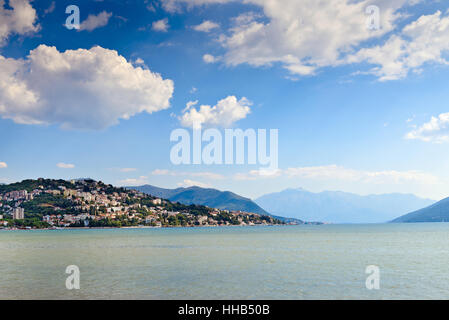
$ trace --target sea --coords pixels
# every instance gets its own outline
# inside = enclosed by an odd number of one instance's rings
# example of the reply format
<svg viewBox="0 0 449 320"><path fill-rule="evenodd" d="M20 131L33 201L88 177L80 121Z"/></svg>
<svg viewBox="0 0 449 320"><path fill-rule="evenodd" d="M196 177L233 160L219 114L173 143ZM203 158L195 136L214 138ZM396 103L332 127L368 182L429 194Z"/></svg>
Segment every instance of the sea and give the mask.
<svg viewBox="0 0 449 320"><path fill-rule="evenodd" d="M251 299L449 299L449 223L418 223L413 224L328 225L268 226L243 227L108 229L50 230L14 231L0 230L0 299ZM80 289L74 286L76 280Z"/></svg>

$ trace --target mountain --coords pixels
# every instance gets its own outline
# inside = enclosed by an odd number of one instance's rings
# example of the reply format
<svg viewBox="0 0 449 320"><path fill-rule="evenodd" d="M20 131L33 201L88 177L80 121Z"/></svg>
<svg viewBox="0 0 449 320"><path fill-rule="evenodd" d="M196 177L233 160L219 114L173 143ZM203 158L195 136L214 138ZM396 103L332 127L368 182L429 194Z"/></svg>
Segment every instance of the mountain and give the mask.
<svg viewBox="0 0 449 320"><path fill-rule="evenodd" d="M278 193L273 193L262 196L254 201L260 206L274 215L286 216L300 219L308 221L321 221L335 223L377 223L390 221L402 213L408 212L422 208L435 202L432 200L419 198L410 194L393 194L373 195L363 196L355 194L337 191L326 191L318 193L313 193L300 188L298 189L288 189Z"/></svg>
<svg viewBox="0 0 449 320"><path fill-rule="evenodd" d="M229 210L249 212L265 215L269 215L269 213L253 202L251 199L245 198L229 191L220 191L215 189L196 187L196 186L187 188L167 189L157 187L149 185L142 185L144 186L132 187L127 187L130 189L134 189L144 193L169 200L173 202L178 202L189 205L190 204L205 205L209 207L225 210Z"/></svg>
<svg viewBox="0 0 449 320"><path fill-rule="evenodd" d="M411 212L393 220L392 222L398 223L402 222L406 223L419 222L449 222L449 198L446 198L434 204L419 210Z"/></svg>

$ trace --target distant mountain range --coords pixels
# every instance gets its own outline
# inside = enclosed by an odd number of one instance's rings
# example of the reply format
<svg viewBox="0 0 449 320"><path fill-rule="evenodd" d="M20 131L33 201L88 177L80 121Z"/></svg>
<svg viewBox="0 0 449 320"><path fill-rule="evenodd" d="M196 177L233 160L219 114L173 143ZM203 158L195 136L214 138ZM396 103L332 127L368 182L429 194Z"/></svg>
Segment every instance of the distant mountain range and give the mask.
<svg viewBox="0 0 449 320"><path fill-rule="evenodd" d="M267 194L253 201L229 191L220 191L215 189L196 187L169 189L161 188L149 185L134 187L128 187L154 196L185 204L198 204L220 209L251 212L276 217L288 222L316 221L334 223L378 223L391 221L404 213L414 211L433 204L434 200L420 198L410 194L390 194L362 196L355 194L337 191L326 191L318 193L309 192L303 189L289 189L276 193Z"/></svg>
<svg viewBox="0 0 449 320"><path fill-rule="evenodd" d="M275 215L285 216L310 221L318 221L336 223L377 223L390 221L403 213L410 212L421 208L426 207L435 202L432 200L419 198L410 194L390 194L361 196L360 195L336 191L326 191L318 193L313 193L300 188L298 189L288 189L278 193L267 194L255 200L255 202L269 212Z"/></svg>
<svg viewBox="0 0 449 320"><path fill-rule="evenodd" d="M449 222L449 198L446 198L434 204L424 208L407 214L395 219L392 221L397 223L402 222L406 223L419 222Z"/></svg>
<svg viewBox="0 0 449 320"><path fill-rule="evenodd" d="M142 185L144 186L132 187L127 187L130 189L134 189L144 193L169 200L173 202L179 202L187 205L192 204L205 205L214 208L226 210L242 211L256 213L264 215L268 215L269 213L253 202L251 199L245 198L229 191L220 191L215 189L196 187L196 186L187 188L167 189L157 187L150 185Z"/></svg>

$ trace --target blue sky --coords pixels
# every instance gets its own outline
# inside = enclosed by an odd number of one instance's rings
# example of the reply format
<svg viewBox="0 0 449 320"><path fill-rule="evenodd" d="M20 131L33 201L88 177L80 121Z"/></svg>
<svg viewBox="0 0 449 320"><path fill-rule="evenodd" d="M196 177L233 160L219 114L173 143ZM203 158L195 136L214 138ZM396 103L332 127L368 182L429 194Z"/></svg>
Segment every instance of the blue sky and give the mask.
<svg viewBox="0 0 449 320"><path fill-rule="evenodd" d="M273 3L265 0L235 1L228 0L94 1L43 1L10 0L0 4L0 129L2 145L0 153L0 182L8 183L22 179L42 177L59 178L90 177L117 185L150 184L163 187L198 185L233 191L252 198L287 188L303 187L312 191L339 190L361 194L400 192L436 199L448 196L449 185L448 142L449 69L446 60L449 49L449 5L439 1L359 1L333 0L320 7L312 0L284 0ZM170 160L170 132L184 126L181 117L199 115L206 126L279 130L279 171L271 176L259 176L255 165L173 165ZM80 7L81 30L68 30L64 25L67 17L66 6L76 4ZM379 8L380 29L367 30L365 8L374 4ZM228 97L237 97L222 108L223 114L202 115L201 105L215 106ZM250 113L242 113L242 97L250 101ZM186 103L195 101L196 105L185 111Z"/></svg>

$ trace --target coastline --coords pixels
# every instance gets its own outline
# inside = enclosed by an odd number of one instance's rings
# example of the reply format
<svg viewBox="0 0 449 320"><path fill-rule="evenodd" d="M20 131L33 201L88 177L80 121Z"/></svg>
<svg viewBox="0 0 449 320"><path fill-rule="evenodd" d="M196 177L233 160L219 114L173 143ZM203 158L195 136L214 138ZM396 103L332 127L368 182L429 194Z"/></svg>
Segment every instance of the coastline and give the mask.
<svg viewBox="0 0 449 320"><path fill-rule="evenodd" d="M43 230L50 231L73 230L108 230L112 229L116 230L123 229L179 229L184 228L188 229L205 228L218 228L241 227L258 227L281 226L297 226L301 224L258 224L256 225L218 225L196 226L168 226L164 227L150 226L137 226L115 227L76 227L54 228L34 228L30 229L22 228L0 228L0 232L3 231L39 231ZM312 224L315 225L321 225L319 224Z"/></svg>

